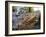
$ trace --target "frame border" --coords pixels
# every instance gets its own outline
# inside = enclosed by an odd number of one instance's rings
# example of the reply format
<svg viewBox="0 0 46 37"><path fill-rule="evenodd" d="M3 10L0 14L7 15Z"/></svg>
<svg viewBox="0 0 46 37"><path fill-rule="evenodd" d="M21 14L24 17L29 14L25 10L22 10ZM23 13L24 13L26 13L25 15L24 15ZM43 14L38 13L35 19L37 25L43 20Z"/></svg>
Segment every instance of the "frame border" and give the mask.
<svg viewBox="0 0 46 37"><path fill-rule="evenodd" d="M5 36L13 36L24 35L32 35L41 34L45 34L45 3L35 2L26 2L22 1L24 2L20 1L5 1ZM34 33L22 34L13 34L9 35L8 32L8 2L11 2L16 3L14 2L19 3L26 3L30 4L28 3L35 4L42 4L43 6L43 18L44 16L43 21L44 21L43 24L44 24L43 29L43 33Z"/></svg>

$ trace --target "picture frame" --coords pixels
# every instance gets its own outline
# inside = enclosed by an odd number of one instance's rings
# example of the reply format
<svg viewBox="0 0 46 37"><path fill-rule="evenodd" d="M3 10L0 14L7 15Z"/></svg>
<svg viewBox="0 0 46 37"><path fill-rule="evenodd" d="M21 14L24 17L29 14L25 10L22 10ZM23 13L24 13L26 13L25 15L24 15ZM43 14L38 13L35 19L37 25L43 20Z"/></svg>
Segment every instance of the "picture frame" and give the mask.
<svg viewBox="0 0 46 37"><path fill-rule="evenodd" d="M18 35L34 35L34 34L44 34L45 33L45 3L40 3L40 2L25 2L24 1L22 2L22 1L5 1L5 36L16 36L17 35L18 36ZM40 10L40 21L38 22L39 25L38 27L38 29L36 25L35 26L34 29L33 28L29 29L29 27L28 27L29 23L27 21L26 26L25 25L25 23L20 27L19 25L17 26L16 25L13 25L14 23L12 22L14 20L14 16L13 15L16 14L17 17L15 17L16 18L19 16L19 18L22 12L23 11L25 10L25 12L30 12L30 9L35 11L38 12L38 14L36 16L39 15L39 11L36 10ZM21 10L22 10L21 12L20 15L16 13L14 13L15 12L15 9L17 12L18 10L16 10L16 9L19 9L20 10L20 8L23 8ZM33 16L31 16L32 17L35 16L35 12L32 14ZM15 24L18 24L18 23L16 23L16 20L18 20L18 19L15 19ZM25 27L28 27L28 28L25 28ZM29 16L27 17L28 18ZM30 23L32 24L31 22ZM34 8L32 9L32 8ZM25 13L23 12L25 14ZM31 15L29 14L29 15ZM39 23L39 22L41 22ZM24 16L24 15L23 15ZM38 16L39 17L39 16ZM25 18L25 17L24 17ZM33 19L33 18L32 18ZM20 21L19 21L20 22ZM22 22L21 22L22 23ZM15 27L14 26L15 26ZM25 27L24 27L25 26ZM33 27L33 26L32 27ZM17 27L18 27L18 28ZM23 28L22 27L23 27ZM35 27L36 27L36 28ZM16 29L17 28L17 29Z"/></svg>

